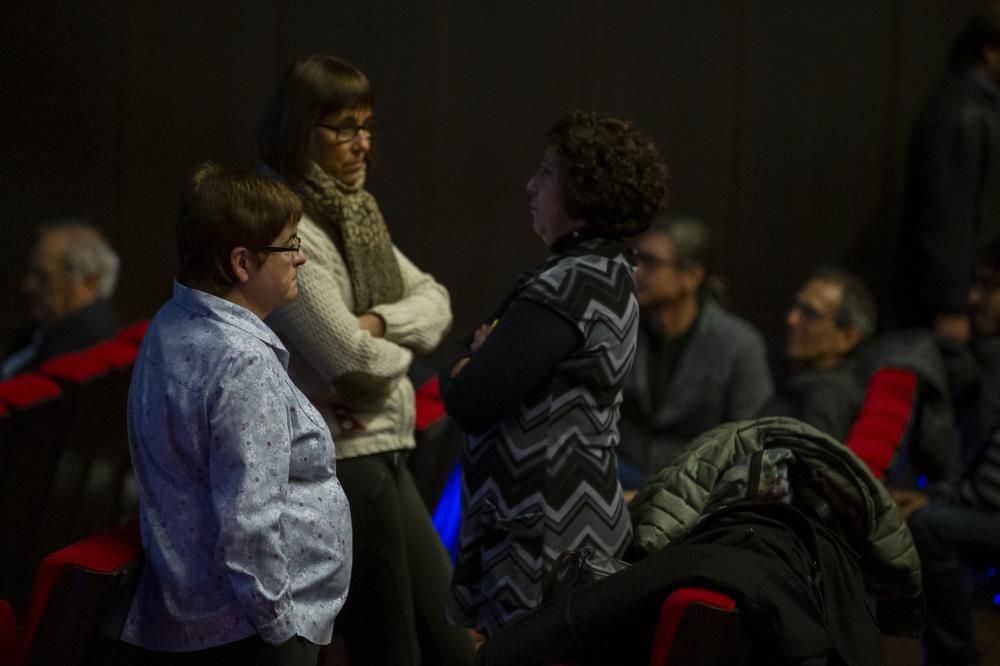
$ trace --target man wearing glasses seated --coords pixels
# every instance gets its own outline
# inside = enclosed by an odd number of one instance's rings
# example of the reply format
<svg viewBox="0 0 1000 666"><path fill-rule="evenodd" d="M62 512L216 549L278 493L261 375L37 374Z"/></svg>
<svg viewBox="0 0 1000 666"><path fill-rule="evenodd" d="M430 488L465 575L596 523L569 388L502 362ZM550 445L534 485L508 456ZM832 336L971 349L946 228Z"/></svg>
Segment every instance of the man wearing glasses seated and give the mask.
<svg viewBox="0 0 1000 666"><path fill-rule="evenodd" d="M787 334L785 354L793 366L793 373L772 402L764 409L764 415L794 416L843 442L860 409L865 396L865 386L855 373L853 355L859 344L874 333L876 320L876 306L871 292L860 278L847 271L825 266L815 271L798 291L786 317Z"/></svg>
<svg viewBox="0 0 1000 666"><path fill-rule="evenodd" d="M648 475L663 467L695 437L723 422L753 418L772 396L773 386L762 335L750 324L722 306L727 301L721 279L712 273L714 245L710 228L698 219L664 216L654 220L648 232L637 237L635 244L637 296L642 316L633 368L625 385L620 422L619 471L624 488L638 488Z"/></svg>
<svg viewBox="0 0 1000 666"><path fill-rule="evenodd" d="M960 473L939 483L932 483L922 491L896 490L894 494L902 514L907 520L920 556L927 609L927 618L922 638L925 663L957 665L986 663L976 641L974 610L977 600L986 601L980 592L996 595L995 579L987 572L1000 564L1000 239L995 239L977 254L969 297L973 335L968 350L977 371L971 386L955 394L967 398L955 402L962 437L963 467ZM993 589L986 588L986 581L992 582ZM977 595L976 583L983 588Z"/></svg>

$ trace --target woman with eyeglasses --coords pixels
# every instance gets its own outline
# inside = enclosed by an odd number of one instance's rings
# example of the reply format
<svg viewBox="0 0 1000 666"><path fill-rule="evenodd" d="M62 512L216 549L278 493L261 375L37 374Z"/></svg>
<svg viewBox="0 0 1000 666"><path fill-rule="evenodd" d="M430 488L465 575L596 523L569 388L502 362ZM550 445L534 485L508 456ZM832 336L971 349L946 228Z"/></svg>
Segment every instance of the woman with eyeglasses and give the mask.
<svg viewBox="0 0 1000 666"><path fill-rule="evenodd" d="M574 112L557 122L548 133L548 145L537 171L527 183L533 228L553 254L538 268L521 276L511 294L467 341L468 345L442 375L444 403L449 414L469 435L463 454L463 524L448 616L489 637L541 602L543 578L561 552L587 547L611 557L623 557L631 536L631 526L617 474L618 417L623 385L635 353L639 314L634 273L622 238L645 230L666 194L666 170L651 139L628 121L589 112Z"/></svg>
<svg viewBox="0 0 1000 666"><path fill-rule="evenodd" d="M419 269L394 246L378 204L364 186L374 138L373 94L366 76L350 64L329 56L317 55L298 60L285 72L260 124L258 145L264 170L287 184L300 197L305 212L298 233L311 259L298 273L299 298L266 320L290 349L290 375L323 416L336 442L337 472L350 503L354 532L354 565L348 601L337 620L336 633L342 636L353 665L470 664L475 650L468 632L446 623L444 610L451 567L407 467L407 452L414 447L414 390L406 375L413 353L427 353L437 346L452 323L447 289Z"/></svg>

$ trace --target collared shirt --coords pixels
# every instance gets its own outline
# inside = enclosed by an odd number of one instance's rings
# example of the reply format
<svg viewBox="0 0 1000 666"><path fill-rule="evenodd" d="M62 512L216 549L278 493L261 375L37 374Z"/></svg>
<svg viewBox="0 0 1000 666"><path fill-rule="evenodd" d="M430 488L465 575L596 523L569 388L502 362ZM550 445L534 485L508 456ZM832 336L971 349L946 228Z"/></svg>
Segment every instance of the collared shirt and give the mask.
<svg viewBox="0 0 1000 666"><path fill-rule="evenodd" d="M351 567L351 524L348 504L336 475L333 441L323 419L287 376L288 352L268 327L251 312L228 301L175 283L173 297L156 315L146 335L133 373L128 410L130 448L140 495L141 523L146 563L121 637L127 642L158 651L194 651L229 643L259 633L266 642L277 644L297 635L319 644L330 642L334 619L346 599Z"/></svg>

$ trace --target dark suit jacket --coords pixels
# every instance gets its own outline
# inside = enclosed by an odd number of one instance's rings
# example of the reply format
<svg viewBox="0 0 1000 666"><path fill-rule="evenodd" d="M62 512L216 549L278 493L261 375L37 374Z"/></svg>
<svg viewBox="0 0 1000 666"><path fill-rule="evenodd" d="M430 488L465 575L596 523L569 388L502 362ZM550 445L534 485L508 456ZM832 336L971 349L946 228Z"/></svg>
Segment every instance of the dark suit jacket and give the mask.
<svg viewBox="0 0 1000 666"><path fill-rule="evenodd" d="M648 334L640 327L634 365L625 386L620 424L621 436L619 455L626 461L641 468L648 474L657 471L685 447L694 437L724 422L748 419L755 416L773 395L773 384L762 336L750 324L710 301L706 301L676 364L668 389L659 404L652 404L649 393Z"/></svg>

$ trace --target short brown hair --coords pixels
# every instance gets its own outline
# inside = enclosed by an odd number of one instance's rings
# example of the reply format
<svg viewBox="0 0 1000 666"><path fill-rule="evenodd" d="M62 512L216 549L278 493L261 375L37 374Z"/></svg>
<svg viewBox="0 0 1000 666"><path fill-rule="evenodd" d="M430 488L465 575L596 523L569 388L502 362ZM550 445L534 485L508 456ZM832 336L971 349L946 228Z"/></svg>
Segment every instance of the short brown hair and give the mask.
<svg viewBox="0 0 1000 666"><path fill-rule="evenodd" d="M303 216L300 200L284 184L249 170L226 169L212 162L204 162L197 167L188 179L182 192L176 234L180 265L178 280L186 286L220 296L229 292L237 281L230 263L232 249L243 247L259 252L274 240L288 224L298 221ZM260 253L257 261L263 261L267 256Z"/></svg>
<svg viewBox="0 0 1000 666"><path fill-rule="evenodd" d="M559 156L560 183L564 205L570 216L606 233L623 236L634 235L647 229L653 216L664 204L667 191L667 170L652 139L627 120L592 112L574 111L560 119L547 134L550 144Z"/></svg>
<svg viewBox="0 0 1000 666"><path fill-rule="evenodd" d="M258 149L261 160L284 177L301 177L304 173L309 154L310 137L318 120L326 114L373 108L374 99L369 81L363 73L350 64L328 55L312 55L296 61L286 70L266 110L258 130Z"/></svg>

